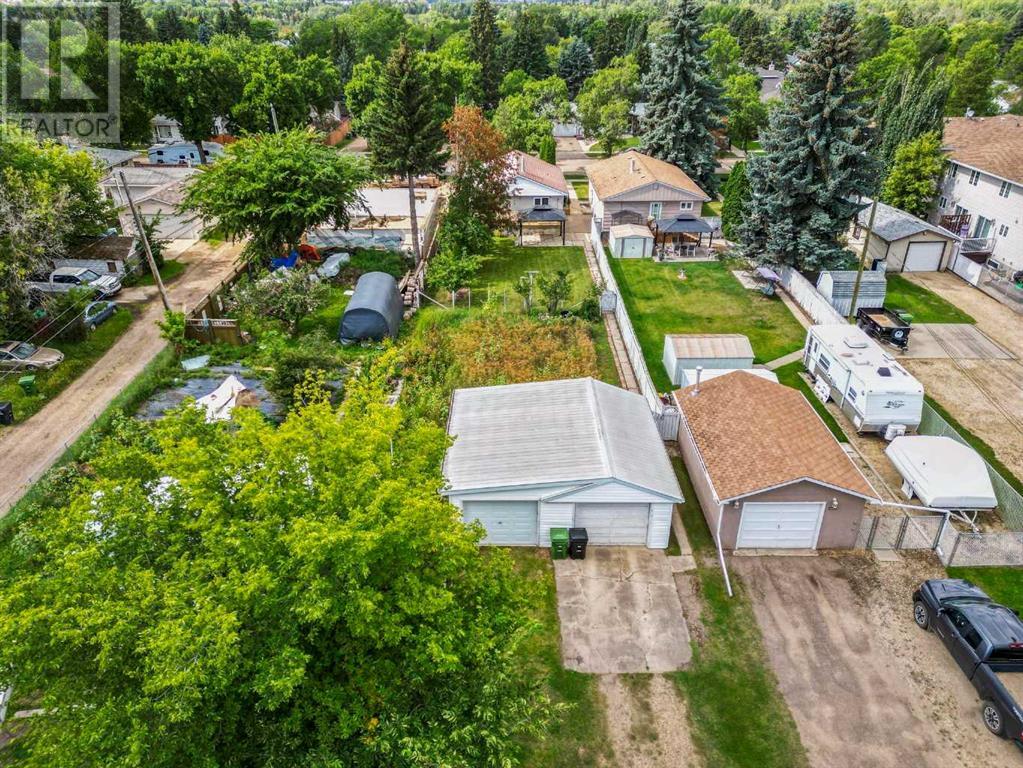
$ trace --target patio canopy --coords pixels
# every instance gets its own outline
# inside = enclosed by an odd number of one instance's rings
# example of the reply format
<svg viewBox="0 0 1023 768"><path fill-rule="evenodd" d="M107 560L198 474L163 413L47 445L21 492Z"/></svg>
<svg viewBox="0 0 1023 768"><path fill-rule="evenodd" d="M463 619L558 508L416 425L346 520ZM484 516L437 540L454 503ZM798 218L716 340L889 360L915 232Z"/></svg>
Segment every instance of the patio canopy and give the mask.
<svg viewBox="0 0 1023 768"><path fill-rule="evenodd" d="M654 222L658 232L664 234L686 233L701 234L705 233L712 234L714 230L712 226L703 220L692 216L676 216L678 217L658 219Z"/></svg>
<svg viewBox="0 0 1023 768"><path fill-rule="evenodd" d="M536 224L555 223L559 224L562 243L564 246L566 238L566 215L562 210L550 207L535 207L528 210L520 212L518 217L519 231L519 244L522 245L523 224Z"/></svg>

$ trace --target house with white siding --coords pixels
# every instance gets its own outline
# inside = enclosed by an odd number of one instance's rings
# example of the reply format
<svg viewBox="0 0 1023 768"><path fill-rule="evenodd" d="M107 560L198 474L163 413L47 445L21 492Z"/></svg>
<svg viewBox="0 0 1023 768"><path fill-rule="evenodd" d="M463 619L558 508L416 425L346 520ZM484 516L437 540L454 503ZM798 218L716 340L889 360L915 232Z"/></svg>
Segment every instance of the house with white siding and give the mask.
<svg viewBox="0 0 1023 768"><path fill-rule="evenodd" d="M959 255L995 269L1023 270L1023 117L1011 115L946 118L943 136L943 145L948 161L931 221L963 238ZM954 263L949 267L959 273L964 269Z"/></svg>
<svg viewBox="0 0 1023 768"><path fill-rule="evenodd" d="M678 482L646 401L642 396L589 378L459 389L452 395L448 431L453 440L442 465L447 484L444 494L468 522L478 521L486 529L485 545L549 546L551 527L585 527L590 545L632 545L666 549L669 539L673 505L683 501Z"/></svg>
<svg viewBox="0 0 1023 768"><path fill-rule="evenodd" d="M198 171L195 167L181 166L130 166L119 169L101 182L101 188L107 197L116 206L122 232L137 234L134 221L125 192L125 183L137 210L145 223L157 222L156 237L167 240L187 240L196 239L201 236L202 225L195 215L180 208L190 177Z"/></svg>

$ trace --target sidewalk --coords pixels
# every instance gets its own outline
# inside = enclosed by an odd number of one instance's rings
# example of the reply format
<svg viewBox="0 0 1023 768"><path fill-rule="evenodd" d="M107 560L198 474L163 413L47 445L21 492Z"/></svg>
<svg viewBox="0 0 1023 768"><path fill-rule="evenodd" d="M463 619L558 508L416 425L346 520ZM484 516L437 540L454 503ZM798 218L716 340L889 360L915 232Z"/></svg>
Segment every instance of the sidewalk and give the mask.
<svg viewBox="0 0 1023 768"><path fill-rule="evenodd" d="M613 313L605 312L603 316L620 381L623 387L629 391L639 393L640 389L625 346L617 319ZM583 237L580 243L584 249L590 271L594 281L598 283L602 280L592 246L588 237Z"/></svg>

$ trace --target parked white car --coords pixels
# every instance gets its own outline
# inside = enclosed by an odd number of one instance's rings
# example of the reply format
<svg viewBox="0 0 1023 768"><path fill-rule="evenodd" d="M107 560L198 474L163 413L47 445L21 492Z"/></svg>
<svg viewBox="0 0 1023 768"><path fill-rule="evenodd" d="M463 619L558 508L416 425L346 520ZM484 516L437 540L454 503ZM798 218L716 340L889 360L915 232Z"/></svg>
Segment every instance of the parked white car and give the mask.
<svg viewBox="0 0 1023 768"><path fill-rule="evenodd" d="M120 279L117 275L110 274L102 275L91 269L78 267L63 267L55 270L50 274L48 281L28 281L27 286L30 291L46 294L65 293L76 288L93 288L100 298L113 295L119 292L122 287Z"/></svg>

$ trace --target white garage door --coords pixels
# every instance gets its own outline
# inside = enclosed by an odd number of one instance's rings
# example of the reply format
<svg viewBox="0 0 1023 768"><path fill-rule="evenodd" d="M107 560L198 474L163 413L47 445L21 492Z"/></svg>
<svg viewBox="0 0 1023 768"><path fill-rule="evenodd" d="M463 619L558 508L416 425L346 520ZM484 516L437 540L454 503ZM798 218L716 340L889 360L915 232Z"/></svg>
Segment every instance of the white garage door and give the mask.
<svg viewBox="0 0 1023 768"><path fill-rule="evenodd" d="M623 239L622 244L622 256L626 258L640 258L644 256L645 240L642 238L633 237Z"/></svg>
<svg viewBox="0 0 1023 768"><path fill-rule="evenodd" d="M919 243L909 243L905 261L904 271L938 271L945 244L938 242L923 242Z"/></svg>
<svg viewBox="0 0 1023 768"><path fill-rule="evenodd" d="M645 545L649 513L649 504L577 504L575 510L575 526L587 529L589 544L604 545Z"/></svg>
<svg viewBox="0 0 1023 768"><path fill-rule="evenodd" d="M744 503L742 509L736 548L787 548L792 549L815 548L824 509L824 503Z"/></svg>
<svg viewBox="0 0 1023 768"><path fill-rule="evenodd" d="M537 503L533 501L465 501L463 507L463 518L467 523L478 519L488 531L483 543L494 545L524 545L535 546L537 542Z"/></svg>

